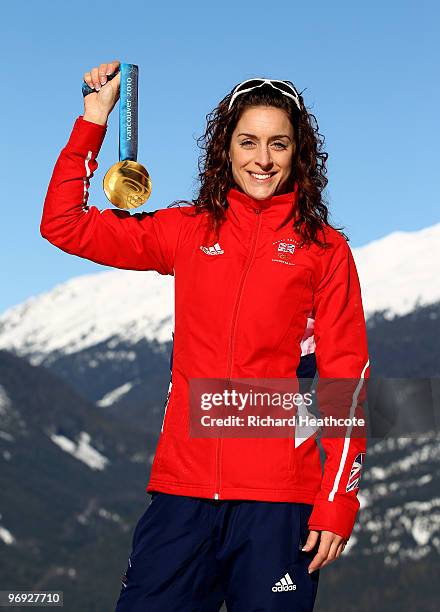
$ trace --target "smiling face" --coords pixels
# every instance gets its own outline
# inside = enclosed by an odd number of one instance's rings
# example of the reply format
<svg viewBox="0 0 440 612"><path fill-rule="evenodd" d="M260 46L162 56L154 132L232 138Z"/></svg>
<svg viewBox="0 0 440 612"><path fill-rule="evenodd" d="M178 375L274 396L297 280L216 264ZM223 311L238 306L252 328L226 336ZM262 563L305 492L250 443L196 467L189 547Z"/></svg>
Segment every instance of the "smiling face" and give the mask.
<svg viewBox="0 0 440 612"><path fill-rule="evenodd" d="M270 106L255 106L246 108L241 115L232 135L229 154L232 165L232 172L235 183L243 192L257 200L267 199L274 195L288 192L288 182L291 172L291 167L294 151L294 140L293 127L287 114L284 110Z"/></svg>

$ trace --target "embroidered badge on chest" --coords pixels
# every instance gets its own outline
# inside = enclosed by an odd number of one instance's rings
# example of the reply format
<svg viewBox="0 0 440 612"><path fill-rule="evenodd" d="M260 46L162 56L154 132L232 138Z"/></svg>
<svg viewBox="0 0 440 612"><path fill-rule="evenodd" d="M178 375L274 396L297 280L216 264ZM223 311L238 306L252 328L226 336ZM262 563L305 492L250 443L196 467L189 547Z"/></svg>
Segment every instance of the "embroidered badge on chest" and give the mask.
<svg viewBox="0 0 440 612"><path fill-rule="evenodd" d="M298 242L293 238L284 238L279 240L272 243L273 247L272 256L272 262L282 263L289 265L295 265L293 260L296 247L298 249Z"/></svg>

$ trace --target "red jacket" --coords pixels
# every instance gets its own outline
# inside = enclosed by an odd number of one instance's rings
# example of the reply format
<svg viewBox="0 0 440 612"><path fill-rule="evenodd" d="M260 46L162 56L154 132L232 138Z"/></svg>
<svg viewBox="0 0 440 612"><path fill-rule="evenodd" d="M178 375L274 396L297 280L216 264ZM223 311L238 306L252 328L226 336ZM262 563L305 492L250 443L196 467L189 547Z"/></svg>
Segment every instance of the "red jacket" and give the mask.
<svg viewBox="0 0 440 612"><path fill-rule="evenodd" d="M64 251L115 268L155 271L175 277L175 319L171 391L164 412L164 419L147 490L218 499L243 499L297 502L315 504L309 522L309 529L328 530L349 539L359 506L357 496L360 472L366 445L365 437L328 437L321 440L326 456L323 474L315 435L311 435L296 448L293 437L273 438L189 437L188 383L191 378L295 378L309 313L313 313L316 362L320 378L367 379L369 372L367 338L358 276L351 251L343 235L328 226L323 229L331 246L327 251L316 245L298 248L298 239L289 222L297 197L297 190L259 202L234 187L228 192L227 220L221 227L218 240L206 241L207 213L194 214L194 207L176 207L136 213L110 208L102 210L87 204L89 181L98 165L96 160L107 128L77 117L68 142L57 160L45 200L40 230L43 237Z"/></svg>

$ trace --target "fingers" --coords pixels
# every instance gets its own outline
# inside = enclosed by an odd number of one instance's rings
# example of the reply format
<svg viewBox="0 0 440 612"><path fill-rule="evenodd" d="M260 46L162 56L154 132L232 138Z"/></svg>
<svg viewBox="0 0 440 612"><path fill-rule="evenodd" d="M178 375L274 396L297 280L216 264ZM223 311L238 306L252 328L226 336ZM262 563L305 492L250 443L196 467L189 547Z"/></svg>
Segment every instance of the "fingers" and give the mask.
<svg viewBox="0 0 440 612"><path fill-rule="evenodd" d="M327 559L321 564L321 568L327 565L338 558L340 555L342 551L342 546L343 542L339 542L336 540L334 540L331 545L328 554Z"/></svg>
<svg viewBox="0 0 440 612"><path fill-rule="evenodd" d="M91 69L91 76L93 84L93 88L94 87L96 91L99 91L101 87L101 85L99 81L98 70L97 66Z"/></svg>
<svg viewBox="0 0 440 612"><path fill-rule="evenodd" d="M337 559L343 553L347 542L344 540L342 540L338 548L337 553Z"/></svg>
<svg viewBox="0 0 440 612"><path fill-rule="evenodd" d="M319 548L317 553L309 565L308 572L310 573L327 565L339 557L343 550L346 542L338 535L328 531L322 531L321 535Z"/></svg>
<svg viewBox="0 0 440 612"><path fill-rule="evenodd" d="M315 546L318 540L319 536L319 532L317 531L311 530L309 533L306 543L302 549L304 551L308 551L312 550Z"/></svg>
<svg viewBox="0 0 440 612"><path fill-rule="evenodd" d="M84 73L84 81L93 89L99 91L103 85L107 84L107 76L108 76L116 71L120 64L119 60L114 60L113 62L105 63L100 64L99 67L94 67L88 72Z"/></svg>
<svg viewBox="0 0 440 612"><path fill-rule="evenodd" d="M309 566L308 571L309 574L318 569L319 569L327 557L330 548L331 542L330 538L324 536L325 532L321 532L321 537L319 546L318 551L315 556L312 560Z"/></svg>

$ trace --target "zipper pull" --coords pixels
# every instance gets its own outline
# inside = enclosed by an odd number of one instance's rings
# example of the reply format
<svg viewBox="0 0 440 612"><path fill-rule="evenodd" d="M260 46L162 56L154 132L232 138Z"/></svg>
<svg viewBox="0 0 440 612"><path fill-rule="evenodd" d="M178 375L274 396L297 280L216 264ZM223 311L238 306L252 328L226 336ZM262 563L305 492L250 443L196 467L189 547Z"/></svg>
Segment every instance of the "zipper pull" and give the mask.
<svg viewBox="0 0 440 612"><path fill-rule="evenodd" d="M261 213L261 209L257 208L254 209L255 214L259 214Z"/></svg>

